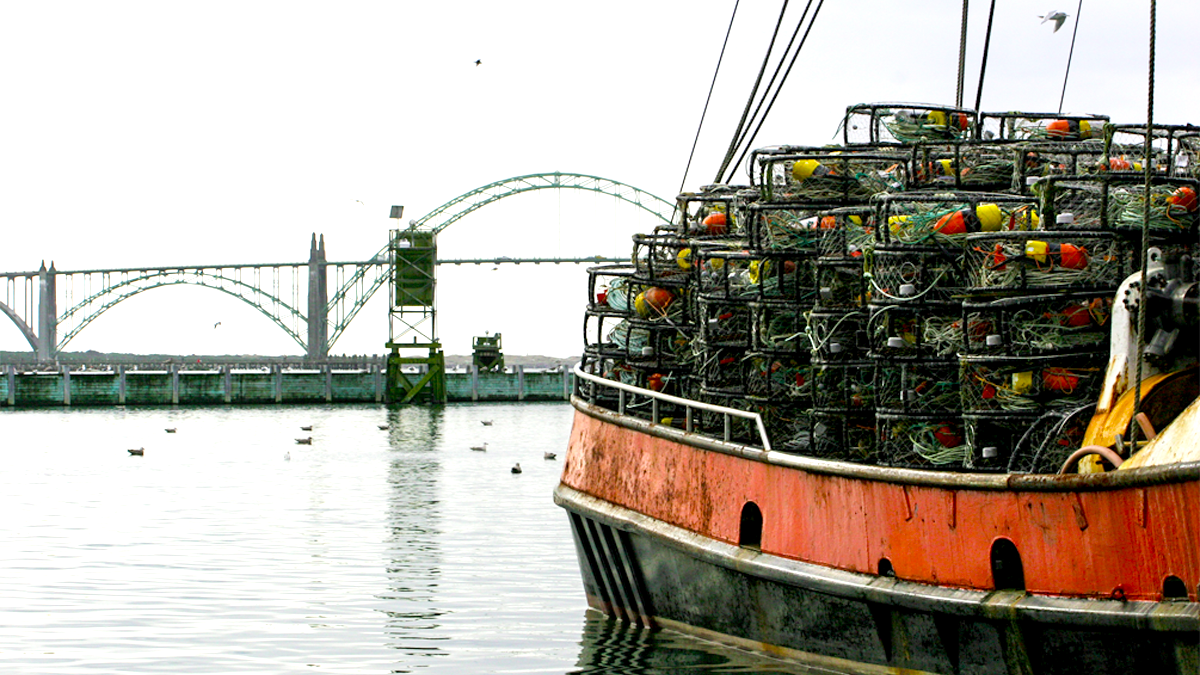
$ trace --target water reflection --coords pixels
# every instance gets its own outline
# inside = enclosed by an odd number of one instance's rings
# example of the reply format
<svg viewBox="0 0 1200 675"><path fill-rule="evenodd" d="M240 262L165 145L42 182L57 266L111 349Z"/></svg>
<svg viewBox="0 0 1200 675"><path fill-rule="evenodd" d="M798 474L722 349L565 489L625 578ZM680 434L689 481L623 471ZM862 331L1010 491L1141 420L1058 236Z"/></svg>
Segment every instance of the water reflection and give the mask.
<svg viewBox="0 0 1200 675"><path fill-rule="evenodd" d="M386 615L385 629L389 647L400 652L402 662L412 661L409 657L435 657L448 655L443 646L449 638L439 633L440 619L446 612L439 603L437 595L443 560L440 544L442 512L437 495L442 468L437 446L439 424L442 412L436 409L407 407L388 410L388 443L390 452L387 472L387 528L386 549L388 590L375 597L384 603L376 609Z"/></svg>
<svg viewBox="0 0 1200 675"><path fill-rule="evenodd" d="M829 674L847 672L787 662L687 636L670 630L653 631L614 620L597 611L588 609L584 619L579 657L574 670L569 671L569 675L670 675L682 672L703 674L712 673L737 673L745 675L787 673L801 675Z"/></svg>

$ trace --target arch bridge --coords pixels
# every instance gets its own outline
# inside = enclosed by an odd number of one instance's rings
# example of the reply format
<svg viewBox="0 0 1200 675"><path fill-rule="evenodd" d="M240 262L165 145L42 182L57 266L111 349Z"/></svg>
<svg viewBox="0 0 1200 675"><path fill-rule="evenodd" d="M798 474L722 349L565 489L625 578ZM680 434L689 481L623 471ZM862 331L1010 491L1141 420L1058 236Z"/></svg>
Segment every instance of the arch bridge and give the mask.
<svg viewBox="0 0 1200 675"><path fill-rule="evenodd" d="M365 260L337 262L327 261L324 236L312 235L308 261L291 263L253 263L110 269L56 270L53 262L33 272L0 273L4 286L0 311L16 325L40 360L52 359L88 326L120 302L154 289L182 285L198 286L225 293L250 305L291 338L311 360L323 360L364 306L388 279L392 262L390 243ZM608 195L642 209L662 223L670 223L676 205L625 183L583 174L555 172L519 176L497 181L460 195L410 223L408 230L434 235L486 205L511 196L542 189L578 189ZM436 264L489 264L619 262L625 258L597 256L589 258L545 258L437 259Z"/></svg>

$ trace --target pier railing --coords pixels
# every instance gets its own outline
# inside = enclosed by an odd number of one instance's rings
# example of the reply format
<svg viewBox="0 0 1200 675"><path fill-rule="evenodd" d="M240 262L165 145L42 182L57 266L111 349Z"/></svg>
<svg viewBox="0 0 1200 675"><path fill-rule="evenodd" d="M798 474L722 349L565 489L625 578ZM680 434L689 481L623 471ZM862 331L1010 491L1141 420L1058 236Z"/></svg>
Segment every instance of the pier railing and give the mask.
<svg viewBox="0 0 1200 675"><path fill-rule="evenodd" d="M652 424L660 424L660 404L667 403L685 410L684 430L691 433L696 433L693 411L703 411L721 416L723 423L723 440L727 442L733 441L732 418L736 417L752 421L757 431L761 447L767 451L771 450L769 438L761 416L758 412L746 411L684 398L604 378L584 371L581 364L577 364L574 369L577 394L595 404L595 396L589 397L583 393L585 382L616 392L616 412L625 415L628 399L632 396L649 398L651 408L650 415Z"/></svg>

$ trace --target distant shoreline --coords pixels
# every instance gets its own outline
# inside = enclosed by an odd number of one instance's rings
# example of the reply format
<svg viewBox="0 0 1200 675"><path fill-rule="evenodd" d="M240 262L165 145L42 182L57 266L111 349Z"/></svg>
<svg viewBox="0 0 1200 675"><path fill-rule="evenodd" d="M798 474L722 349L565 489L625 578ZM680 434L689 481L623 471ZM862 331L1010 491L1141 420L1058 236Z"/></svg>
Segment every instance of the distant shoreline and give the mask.
<svg viewBox="0 0 1200 675"><path fill-rule="evenodd" d="M202 363L227 364L249 363L260 364L266 362L303 364L307 362L306 357L294 355L251 355L151 354L105 353L93 351L80 352L65 352L58 355L54 361L61 364L110 364L154 362L188 364ZM504 354L505 366L522 366L532 368L553 368L557 366L571 367L580 360L580 356L557 357L541 355L516 355ZM36 364L37 360L34 354L28 351L20 352L0 351L0 365L14 364ZM331 363L348 363L383 360L384 354L367 354L363 355L332 355L326 360ZM445 355L447 369L467 367L472 363L472 355Z"/></svg>

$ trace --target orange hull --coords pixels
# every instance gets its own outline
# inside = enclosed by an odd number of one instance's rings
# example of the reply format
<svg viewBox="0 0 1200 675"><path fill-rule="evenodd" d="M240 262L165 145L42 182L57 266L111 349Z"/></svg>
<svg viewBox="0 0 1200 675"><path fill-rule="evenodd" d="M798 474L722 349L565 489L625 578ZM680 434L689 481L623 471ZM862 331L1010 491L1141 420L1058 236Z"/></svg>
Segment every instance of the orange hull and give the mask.
<svg viewBox="0 0 1200 675"><path fill-rule="evenodd" d="M1142 471L1087 477L972 475L886 469L799 458L733 446L707 448L677 431L653 434L577 410L562 482L571 488L711 539L737 545L743 507L751 501L762 511L761 553L852 572L878 575L885 560L899 579L938 586L985 590L995 589L990 554L997 539L1008 539L1020 554L1026 592L1034 595L1162 601L1165 580L1180 579L1195 602L1200 574L1200 483L1195 465L1167 474Z"/></svg>

